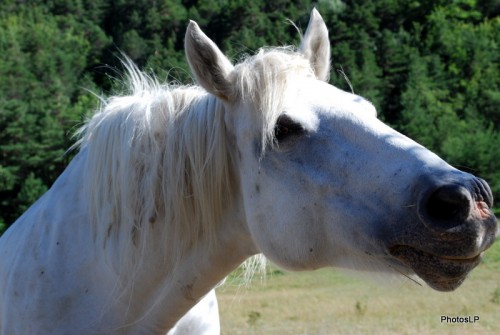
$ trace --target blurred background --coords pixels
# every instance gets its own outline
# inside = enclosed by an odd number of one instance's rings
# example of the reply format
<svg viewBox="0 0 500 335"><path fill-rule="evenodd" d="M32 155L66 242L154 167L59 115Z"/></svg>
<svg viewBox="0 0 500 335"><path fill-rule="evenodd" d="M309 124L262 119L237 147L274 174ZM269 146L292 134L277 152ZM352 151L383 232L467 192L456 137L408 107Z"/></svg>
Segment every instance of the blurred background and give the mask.
<svg viewBox="0 0 500 335"><path fill-rule="evenodd" d="M355 93L364 96L376 106L382 120L434 151L454 166L482 177L488 181L496 198L500 200L500 0L318 0L251 0L0 0L0 234L48 188L73 156L65 151L74 143L73 133L99 105L98 95L105 96L122 91L120 53L126 54L145 71L168 83L192 83L183 52L184 33L189 19L197 21L204 31L235 62L263 46L299 45L300 35L289 20L305 30L313 6L320 11L329 29L332 48L332 67L331 84L350 91L348 78ZM400 281L384 280L385 286L348 277L331 270L299 274L286 273L271 266L265 279L257 276L249 288L242 287L237 270L219 290L223 334L500 334L500 248L498 242L486 255L484 261L459 290L449 295L432 291L409 280ZM479 323L452 325L440 323L440 315L457 316L480 316Z"/></svg>
<svg viewBox="0 0 500 335"><path fill-rule="evenodd" d="M64 153L74 141L72 134L98 105L98 100L92 93L107 95L120 90L120 52L125 53L145 71L155 73L162 81L192 83L184 57L183 40L188 20L194 19L232 60L236 61L264 46L298 45L301 37L289 20L305 30L311 9L317 7L329 27L332 49L332 84L350 90L342 72L348 77L355 93L369 99L377 108L381 119L437 153L454 166L481 176L489 182L497 199L500 199L500 0L355 0L351 1L329 0L312 1L302 0L205 0L0 0L0 232L4 230L52 184L72 157Z"/></svg>

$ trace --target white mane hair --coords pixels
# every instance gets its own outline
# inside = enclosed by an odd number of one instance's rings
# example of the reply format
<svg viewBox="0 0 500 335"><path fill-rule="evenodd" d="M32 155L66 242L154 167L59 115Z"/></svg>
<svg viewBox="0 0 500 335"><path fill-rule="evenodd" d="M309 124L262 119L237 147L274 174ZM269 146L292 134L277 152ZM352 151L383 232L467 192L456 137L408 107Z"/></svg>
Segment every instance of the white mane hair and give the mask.
<svg viewBox="0 0 500 335"><path fill-rule="evenodd" d="M263 155L267 145L274 145L274 130L278 117L284 112L283 108L286 98L285 94L286 88L294 84L300 83L299 77L314 77L315 75L310 62L302 54L298 52L292 47L282 47L280 48L260 49L256 55L247 58L235 67L234 76L234 82L240 98L245 101L253 101L255 109L261 117L262 130L261 131L261 152Z"/></svg>
<svg viewBox="0 0 500 335"><path fill-rule="evenodd" d="M85 193L88 198L88 210L96 243L113 262L111 266L120 274L130 276L140 271L140 265L151 237L160 234L167 254L175 262L203 237L214 242L214 231L225 209L229 206L237 189L233 159L230 153L231 144L225 124L223 102L196 86L170 86L160 84L156 78L140 72L129 59L124 62L130 92L102 100L102 106L78 132L81 138L77 144L88 156L84 179ZM283 92L297 74L315 76L307 59L290 48L259 50L255 56L249 57L235 67L233 74L234 94L242 100L251 102L262 121L262 151L272 141L275 122L281 113L284 99ZM252 260L253 267L265 268L264 257L257 257L258 261ZM115 248L106 248L111 241Z"/></svg>
<svg viewBox="0 0 500 335"><path fill-rule="evenodd" d="M233 179L221 103L198 87L168 87L159 84L156 79L139 72L131 62L126 62L126 67L131 93L127 95L113 97L104 102L102 107L81 130L81 150L87 150L88 157L85 176L85 189L89 205L89 211L96 240L105 250L110 238L116 243L119 263L112 266L120 268L125 264L136 265L140 260L143 249L147 247L151 234L164 234L165 245L170 255L179 257L202 236L208 236L212 241L214 228L224 210L231 202Z"/></svg>

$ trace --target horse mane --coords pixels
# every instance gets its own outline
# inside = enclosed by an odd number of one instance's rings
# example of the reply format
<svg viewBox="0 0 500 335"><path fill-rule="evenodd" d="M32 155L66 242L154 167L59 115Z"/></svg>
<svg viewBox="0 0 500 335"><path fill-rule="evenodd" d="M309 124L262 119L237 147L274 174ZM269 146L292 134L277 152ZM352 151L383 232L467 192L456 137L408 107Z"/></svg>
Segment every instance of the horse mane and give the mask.
<svg viewBox="0 0 500 335"><path fill-rule="evenodd" d="M180 257L203 236L213 240L215 228L226 206L231 204L232 187L234 183L221 103L200 88L192 86L172 86L162 85L153 77L140 72L131 61L125 61L125 66L130 93L104 100L100 108L79 131L81 138L79 142L80 150L87 152L87 165L85 170L84 185L94 237L104 250L111 241L116 244L116 255L121 263L131 264L140 262L142 250L154 234L165 234L164 241L172 257ZM120 267L124 264L113 264Z"/></svg>
<svg viewBox="0 0 500 335"><path fill-rule="evenodd" d="M197 86L161 85L156 78L143 73L127 58L124 63L129 92L101 100L103 104L78 132L80 139L77 144L82 152L87 151L87 164L83 178L92 230L98 247L103 248L110 257L108 263L122 275L138 273L150 239L160 233L166 251L173 262L179 259L202 238L214 241L216 228L225 210L231 203L236 187L234 166L230 151L231 143L224 123L224 107L221 101ZM315 76L309 62L290 48L261 50L237 65L233 72L233 82L240 99L250 103L261 117L262 129L262 154L266 145L273 142L274 126L286 98L283 93L296 74ZM256 267L262 268L265 259L257 257Z"/></svg>

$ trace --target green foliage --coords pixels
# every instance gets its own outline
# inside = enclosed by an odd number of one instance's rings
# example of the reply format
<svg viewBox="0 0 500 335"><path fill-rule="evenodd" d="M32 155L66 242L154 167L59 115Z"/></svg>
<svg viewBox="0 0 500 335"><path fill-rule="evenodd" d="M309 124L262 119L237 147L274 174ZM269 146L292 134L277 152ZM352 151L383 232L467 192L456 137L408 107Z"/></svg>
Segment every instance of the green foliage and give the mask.
<svg viewBox="0 0 500 335"><path fill-rule="evenodd" d="M40 191L47 188L61 172L66 164L63 155L70 142L67 134L82 117L77 103L80 96L89 94L81 88L83 75L87 66L88 56L95 56L91 42L100 39L89 33L90 28L79 29L85 27L72 16L59 17L49 14L45 8L21 6L16 12L1 12L0 19L0 98L0 210L4 222L11 222L18 216L40 195ZM26 184L34 188L31 193L27 193Z"/></svg>
<svg viewBox="0 0 500 335"><path fill-rule="evenodd" d="M32 203L36 201L41 195L47 191L47 188L43 182L40 178L35 177L34 173L30 172L26 179L23 182L20 190L18 195L19 207L21 211L24 211L30 207Z"/></svg>
<svg viewBox="0 0 500 335"><path fill-rule="evenodd" d="M0 4L0 157L0 225L9 225L56 179L71 158L63 153L72 143L71 135L86 114L91 112L98 103L83 87L99 93L112 90L117 68L121 67L118 55L122 51L129 56L141 67L155 72L162 80L188 82L190 77L184 57L183 44L184 31L189 19L196 20L230 57L236 60L266 45L297 45L299 38L296 28L286 20L291 19L302 29L306 27L310 11L315 4L329 26L332 45L332 83L346 90L351 90L344 74L348 77L355 92L371 100L378 109L381 118L440 155L458 167L482 176L491 184L496 199L500 198L500 71L500 7L497 0L417 1L387 0L321 0L316 2L293 0L264 1L228 0L159 0L72 1L66 0L2 0Z"/></svg>

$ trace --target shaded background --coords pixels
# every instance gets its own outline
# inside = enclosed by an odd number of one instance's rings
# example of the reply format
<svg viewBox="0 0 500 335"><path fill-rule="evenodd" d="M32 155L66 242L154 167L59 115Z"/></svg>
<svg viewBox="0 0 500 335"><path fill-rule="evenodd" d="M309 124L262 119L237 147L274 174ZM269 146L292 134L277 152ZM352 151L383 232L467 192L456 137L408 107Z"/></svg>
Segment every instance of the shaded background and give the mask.
<svg viewBox="0 0 500 335"><path fill-rule="evenodd" d="M311 9L316 6L328 25L332 47L332 83L344 89L349 89L344 77L339 72L343 71L351 81L354 91L372 101L377 108L381 119L436 152L453 165L485 178L490 184L496 198L500 200L500 16L500 0L415 1L409 0L325 0L316 2L292 0L237 0L231 1L156 0L0 0L0 233L52 184L72 157L64 152L73 142L72 134L98 105L98 100L90 91L106 95L119 91L120 65L117 56L121 50L148 72L154 72L162 81L192 83L183 54L183 37L189 19L194 19L231 59L237 60L265 45L298 45L298 31L286 20L291 18L302 30L306 27Z"/></svg>

